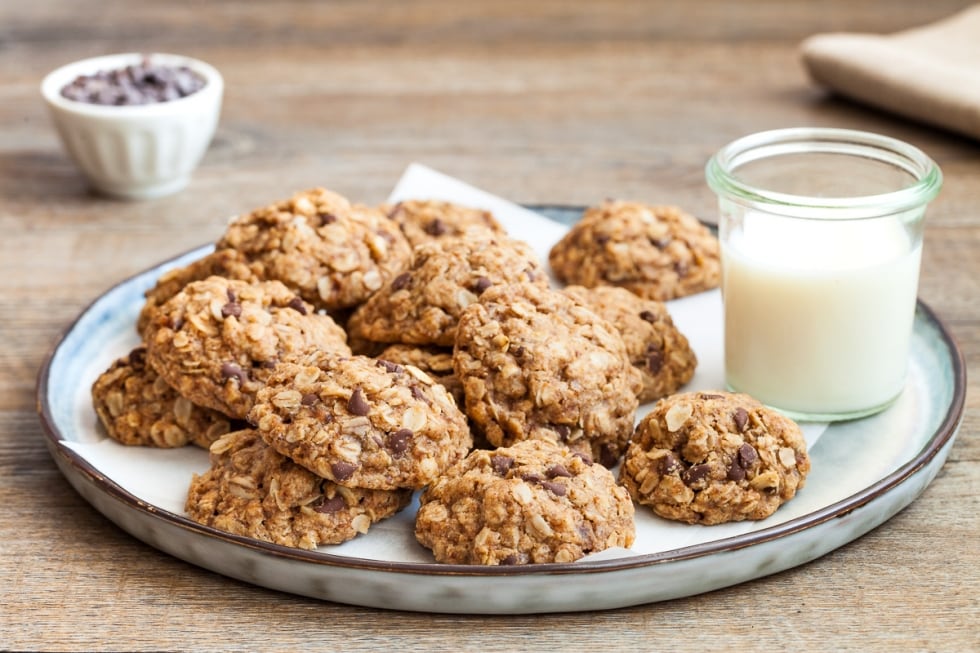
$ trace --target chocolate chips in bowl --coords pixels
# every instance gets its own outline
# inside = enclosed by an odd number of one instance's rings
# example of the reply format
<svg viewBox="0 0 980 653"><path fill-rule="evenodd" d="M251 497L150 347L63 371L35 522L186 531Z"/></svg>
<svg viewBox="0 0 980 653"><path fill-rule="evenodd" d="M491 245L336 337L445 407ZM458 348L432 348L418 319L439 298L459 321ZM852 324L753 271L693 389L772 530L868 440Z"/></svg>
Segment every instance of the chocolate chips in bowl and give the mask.
<svg viewBox="0 0 980 653"><path fill-rule="evenodd" d="M186 65L172 66L155 62L152 57L147 56L141 62L110 70L100 70L91 74L82 74L61 88L61 95L70 100L100 105L139 105L172 101L186 97L202 89L206 83L205 77Z"/></svg>
<svg viewBox="0 0 980 653"><path fill-rule="evenodd" d="M146 199L171 194L184 188L208 147L217 125L223 95L223 78L216 69L203 61L179 55L128 53L91 58L65 65L48 74L41 83L41 92L65 148L91 186L103 194L124 199Z"/></svg>

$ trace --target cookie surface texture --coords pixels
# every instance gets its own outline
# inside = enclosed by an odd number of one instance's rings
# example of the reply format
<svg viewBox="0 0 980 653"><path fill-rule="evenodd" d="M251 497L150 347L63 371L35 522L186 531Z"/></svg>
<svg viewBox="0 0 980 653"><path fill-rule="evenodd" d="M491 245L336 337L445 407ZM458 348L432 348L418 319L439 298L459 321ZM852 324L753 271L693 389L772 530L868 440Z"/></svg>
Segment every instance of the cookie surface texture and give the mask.
<svg viewBox="0 0 980 653"><path fill-rule="evenodd" d="M623 451L632 431L640 381L638 372L631 366L620 332L586 306L565 293L527 284L492 287L461 315L454 353L454 369L464 388L466 413L491 444L506 447L524 439L554 439L576 450L585 452L610 467Z"/></svg>
<svg viewBox="0 0 980 653"><path fill-rule="evenodd" d="M400 228L413 247L425 242L451 237L464 237L483 234L505 234L504 229L489 211L438 200L407 200L382 209Z"/></svg>
<svg viewBox="0 0 980 653"><path fill-rule="evenodd" d="M312 307L278 281L250 283L218 277L211 278L191 283L157 309L146 329L147 359L159 375L181 395L200 405L214 409L238 419L245 418L254 401L255 394L278 362L315 351L325 350L347 355L346 335L328 316L315 313Z"/></svg>
<svg viewBox="0 0 980 653"><path fill-rule="evenodd" d="M590 209L550 251L549 262L557 277L565 283L593 287L599 285L621 286L644 298L665 301L717 287L720 283L720 257L718 240L708 229L693 217L674 207L645 205L637 202L611 201Z"/></svg>
<svg viewBox="0 0 980 653"><path fill-rule="evenodd" d="M591 307L597 314L611 322L621 333L632 365L642 374L643 386L637 397L641 403L650 402L673 393L692 378L697 365L697 358L687 339L675 326L666 305L655 300L646 300L622 288L611 286L597 286L591 289L580 286L568 286L563 291L576 297Z"/></svg>
<svg viewBox="0 0 980 653"><path fill-rule="evenodd" d="M406 267L410 257L410 247L397 225L377 209L350 203L346 198L325 189L314 189L241 216L230 224L216 247L239 250L251 263L258 265L262 278L281 281L317 308L338 310L358 305Z"/></svg>
<svg viewBox="0 0 980 653"><path fill-rule="evenodd" d="M591 463L558 444L545 441L524 441L507 448L474 451L422 493L416 521L416 539L431 550L436 560L443 563L493 565L568 562L611 547L630 547L635 539L634 508L627 492L616 484L612 473L601 465Z"/></svg>
<svg viewBox="0 0 980 653"><path fill-rule="evenodd" d="M470 451L472 440L466 420L445 388L416 368L360 356L344 357L328 354L315 354L300 362L279 365L258 398L249 418L269 445L317 474L346 486L378 489L421 488Z"/></svg>
<svg viewBox="0 0 980 653"><path fill-rule="evenodd" d="M459 407L463 406L463 398L462 385L455 375L452 364L453 352L452 348L443 348L432 346L422 346L398 344L392 344L386 348L375 357L401 365L412 365L418 368L447 389L454 398Z"/></svg>
<svg viewBox="0 0 980 653"><path fill-rule="evenodd" d="M193 444L207 449L211 443L231 430L231 420L221 413L196 405L176 392L145 362L145 347L140 346L116 361L93 384L92 397L95 410L110 437L125 445L171 448Z"/></svg>
<svg viewBox="0 0 980 653"><path fill-rule="evenodd" d="M323 544L338 544L366 532L371 525L400 511L410 500L412 492L352 489L339 486L314 474L268 447L252 429L229 433L213 444L210 451L211 469L192 479L185 508L189 516L197 522L228 532L286 546L311 549Z"/></svg>
<svg viewBox="0 0 980 653"><path fill-rule="evenodd" d="M658 402L650 413L638 425L621 469L620 480L638 503L651 507L656 514L667 519L708 525L734 521L765 519L792 498L804 484L811 465L803 435L796 423L744 394L722 392L675 394Z"/></svg>
<svg viewBox="0 0 980 653"><path fill-rule="evenodd" d="M353 339L390 343L453 346L458 320L464 309L478 300L481 294L494 285L521 282L529 282L545 288L548 283L547 276L529 245L503 236L493 237L444 239L418 246L414 249L411 267L394 278L354 313L347 326Z"/></svg>

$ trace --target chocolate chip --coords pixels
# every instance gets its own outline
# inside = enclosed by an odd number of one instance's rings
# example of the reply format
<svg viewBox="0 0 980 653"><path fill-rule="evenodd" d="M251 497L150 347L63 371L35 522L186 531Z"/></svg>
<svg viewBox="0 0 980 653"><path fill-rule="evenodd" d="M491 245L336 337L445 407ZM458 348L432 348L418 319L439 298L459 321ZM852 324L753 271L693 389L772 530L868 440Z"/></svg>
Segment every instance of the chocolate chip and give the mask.
<svg viewBox="0 0 980 653"><path fill-rule="evenodd" d="M391 286L393 291L396 291L404 289L410 286L411 280L411 274L407 272L404 272L395 277L392 282Z"/></svg>
<svg viewBox="0 0 980 653"><path fill-rule="evenodd" d="M174 316L169 323L170 328L175 331L179 331L185 323L182 317L178 316Z"/></svg>
<svg viewBox="0 0 980 653"><path fill-rule="evenodd" d="M553 481L541 480L540 485L557 496L565 496L567 490L564 485Z"/></svg>
<svg viewBox="0 0 980 653"><path fill-rule="evenodd" d="M722 399L723 397L720 395L716 394L712 394L700 393L700 398L706 400Z"/></svg>
<svg viewBox="0 0 980 653"><path fill-rule="evenodd" d="M252 368L274 369L277 364L277 360L273 359L274 360L258 361L252 361Z"/></svg>
<svg viewBox="0 0 980 653"><path fill-rule="evenodd" d="M242 308L241 304L233 302L229 302L224 304L221 310L221 314L224 319L230 316L240 317L242 312Z"/></svg>
<svg viewBox="0 0 980 653"><path fill-rule="evenodd" d="M727 474L728 480L737 482L745 479L746 475L745 469L739 464L738 460L733 460Z"/></svg>
<svg viewBox="0 0 980 653"><path fill-rule="evenodd" d="M594 463L593 459L589 455L579 452L572 452L572 456L578 458L588 465L593 465Z"/></svg>
<svg viewBox="0 0 980 653"><path fill-rule="evenodd" d="M404 369L401 365L382 359L378 359L377 364L380 367L384 368L388 373L398 374L404 371Z"/></svg>
<svg viewBox="0 0 980 653"><path fill-rule="evenodd" d="M676 456L672 453L668 452L661 460L660 469L661 475L665 476L668 475L676 474L682 470L683 466Z"/></svg>
<svg viewBox="0 0 980 653"><path fill-rule="evenodd" d="M571 430L568 425L560 424L556 424L558 425L553 425L553 429L562 441L567 441L568 437L570 436Z"/></svg>
<svg viewBox="0 0 980 653"><path fill-rule="evenodd" d="M749 443L743 443L738 450L738 457L742 467L748 468L758 460L758 455L755 449Z"/></svg>
<svg viewBox="0 0 980 653"><path fill-rule="evenodd" d="M472 287L477 294L481 294L493 285L493 282L488 278L484 276L480 276L474 283Z"/></svg>
<svg viewBox="0 0 980 653"><path fill-rule="evenodd" d="M226 362L221 365L220 372L223 379L237 379L240 387L248 381L248 374L238 365L231 362Z"/></svg>
<svg viewBox="0 0 980 653"><path fill-rule="evenodd" d="M533 472L529 472L521 475L522 480L526 482L534 484L544 481L544 477L537 473Z"/></svg>
<svg viewBox="0 0 980 653"><path fill-rule="evenodd" d="M302 396L301 401L301 405L307 406L311 406L315 404L319 399L318 395L311 393L307 393Z"/></svg>
<svg viewBox="0 0 980 653"><path fill-rule="evenodd" d="M660 350L656 349L654 345L651 345L648 349L647 361L646 362L647 367L651 374L656 374L660 372L663 366L664 359L663 354Z"/></svg>
<svg viewBox="0 0 980 653"><path fill-rule="evenodd" d="M287 306L303 315L307 315L308 313L306 306L304 302L299 296L293 298L288 302Z"/></svg>
<svg viewBox="0 0 980 653"><path fill-rule="evenodd" d="M331 473L336 481L346 481L352 477L357 468L356 465L342 461L331 463Z"/></svg>
<svg viewBox="0 0 980 653"><path fill-rule="evenodd" d="M232 288L228 287L226 290L226 295L229 303L238 303L238 299L236 294Z"/></svg>
<svg viewBox="0 0 980 653"><path fill-rule="evenodd" d="M320 220L320 226L325 226L333 223L337 220L336 216L331 213L327 212L319 212L318 216Z"/></svg>
<svg viewBox="0 0 980 653"><path fill-rule="evenodd" d="M618 460L618 456L612 445L605 443L600 448L600 462L604 467L611 468L617 464Z"/></svg>
<svg viewBox="0 0 980 653"><path fill-rule="evenodd" d="M434 236L439 236L443 235L447 232L447 228L444 222L441 219L437 218L428 223L424 228L424 231L428 234Z"/></svg>
<svg viewBox="0 0 980 653"><path fill-rule="evenodd" d="M606 234L597 234L595 237L595 242L600 245L604 245L610 240L610 236Z"/></svg>
<svg viewBox="0 0 980 653"><path fill-rule="evenodd" d="M744 432L748 422L748 413L744 408L738 407L733 414L733 419L739 432Z"/></svg>
<svg viewBox="0 0 980 653"><path fill-rule="evenodd" d="M78 76L60 90L61 95L71 100L93 104L110 105L139 105L170 101L191 95L205 86L206 78L185 66L168 66L156 64L146 57L141 63L110 70L100 70L93 74Z"/></svg>
<svg viewBox="0 0 980 653"><path fill-rule="evenodd" d="M547 478L566 477L571 478L573 476L561 463L550 466L546 471Z"/></svg>
<svg viewBox="0 0 980 653"><path fill-rule="evenodd" d="M387 436L385 446L391 451L396 454L404 453L408 448L409 443L414 435L413 431L404 427Z"/></svg>
<svg viewBox="0 0 980 653"><path fill-rule="evenodd" d="M412 395L415 399L430 403L429 399L421 389L417 386L413 385L410 390Z"/></svg>
<svg viewBox="0 0 980 653"><path fill-rule="evenodd" d="M685 261L677 261L674 266L675 271L679 277L683 277L687 274L689 270L689 266Z"/></svg>
<svg viewBox="0 0 980 653"><path fill-rule="evenodd" d="M329 499L325 498L321 504L314 509L317 513L328 514L337 512L345 508L346 506L345 502L342 496L338 494Z"/></svg>
<svg viewBox="0 0 980 653"><path fill-rule="evenodd" d="M515 461L512 457L503 455L493 455L490 460L493 471L500 476L505 476L512 467Z"/></svg>
<svg viewBox="0 0 980 653"><path fill-rule="evenodd" d="M526 564L529 559L527 554L523 553L516 553L514 554L509 554L500 561L500 565L507 566Z"/></svg>
<svg viewBox="0 0 980 653"><path fill-rule="evenodd" d="M526 353L526 349L523 345L519 345L511 354L516 358L522 358Z"/></svg>
<svg viewBox="0 0 980 653"><path fill-rule="evenodd" d="M639 317L644 320L650 323L656 323L658 319L657 315L653 312L649 310L644 310L640 312Z"/></svg>
<svg viewBox="0 0 980 653"><path fill-rule="evenodd" d="M370 410L370 406L360 388L355 388L348 402L347 407L348 409L353 415L362 416L368 415Z"/></svg>
<svg viewBox="0 0 980 653"><path fill-rule="evenodd" d="M684 483L689 486L698 482L708 477L711 470L710 465L706 464L701 464L690 467L681 474L681 478Z"/></svg>

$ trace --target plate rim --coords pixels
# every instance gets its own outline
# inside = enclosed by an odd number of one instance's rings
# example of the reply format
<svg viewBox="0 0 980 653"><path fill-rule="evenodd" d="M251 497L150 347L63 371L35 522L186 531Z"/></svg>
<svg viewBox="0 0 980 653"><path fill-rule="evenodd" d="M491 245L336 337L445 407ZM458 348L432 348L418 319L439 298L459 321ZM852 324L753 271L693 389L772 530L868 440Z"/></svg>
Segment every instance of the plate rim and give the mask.
<svg viewBox="0 0 980 653"><path fill-rule="evenodd" d="M787 537L849 514L899 486L932 461L955 436L964 413L966 390L966 368L963 353L949 328L929 305L917 297L916 309L938 333L940 340L949 354L953 384L952 396L943 419L918 452L898 468L857 492L817 510L763 529L665 551L602 560L503 566L480 566L456 564L386 561L292 548L230 533L195 522L187 517L158 507L133 495L97 469L75 450L63 444L68 441L52 416L48 388L52 364L61 348L80 322L104 298L143 275L196 252L207 250L211 243L192 248L132 274L111 286L89 302L60 334L46 356L38 374L35 387L36 408L47 447L53 457L58 457L104 494L137 511L203 537L215 538L277 558L329 567L430 576L465 576L479 578L537 575L596 574L661 565L744 549ZM581 207L556 204L528 205L529 209L577 210Z"/></svg>

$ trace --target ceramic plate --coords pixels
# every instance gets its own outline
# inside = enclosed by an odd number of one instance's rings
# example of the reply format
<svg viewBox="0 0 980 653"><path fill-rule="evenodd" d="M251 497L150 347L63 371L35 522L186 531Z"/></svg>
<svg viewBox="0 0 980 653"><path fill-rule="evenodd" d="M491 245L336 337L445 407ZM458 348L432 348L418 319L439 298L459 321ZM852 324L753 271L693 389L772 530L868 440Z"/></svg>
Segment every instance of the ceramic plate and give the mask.
<svg viewBox="0 0 980 653"><path fill-rule="evenodd" d="M133 326L144 292L164 270L204 255L210 248L201 248L126 280L97 299L66 332L41 371L38 382L38 404L50 452L66 478L88 502L123 529L152 546L204 568L257 585L331 601L384 608L459 613L527 613L607 609L681 597L732 585L806 563L870 531L913 501L937 474L950 450L963 413L965 374L962 357L941 321L920 301L917 308L907 387L893 407L873 417L843 423L805 425L813 468L803 491L766 521L703 527L678 524L659 519L642 506L637 509L638 542L630 549L605 552L573 563L490 568L436 564L411 536L415 504L351 542L314 551L296 550L218 531L191 521L183 515L182 502L191 474L207 469L207 452L190 446L176 451L121 446L105 437L91 407L89 388L97 375L138 342ZM689 335L701 362L693 387L719 387L720 296L715 292L670 304L680 329ZM538 206L539 211L566 224L580 215L580 210ZM549 243L536 242L537 248L546 252Z"/></svg>

